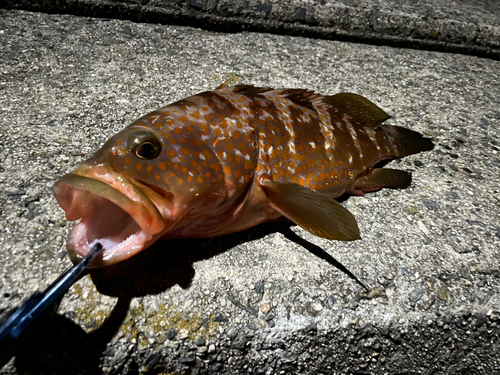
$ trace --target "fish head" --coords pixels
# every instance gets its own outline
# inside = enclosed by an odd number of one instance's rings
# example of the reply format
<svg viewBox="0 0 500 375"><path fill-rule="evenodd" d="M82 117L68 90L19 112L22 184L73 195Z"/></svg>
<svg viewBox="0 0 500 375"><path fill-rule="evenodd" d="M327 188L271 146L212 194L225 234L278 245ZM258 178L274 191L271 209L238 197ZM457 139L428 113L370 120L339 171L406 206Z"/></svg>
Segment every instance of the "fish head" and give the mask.
<svg viewBox="0 0 500 375"><path fill-rule="evenodd" d="M190 137L172 128L156 127L151 122L155 117L153 112L132 124L108 140L96 154L56 182L54 189L55 197L70 221L81 220L70 232L67 243L68 252L72 261L76 263L87 254L92 246L98 241L105 249L90 267L99 267L112 265L128 258L147 248L166 233L187 220L195 220L199 212L219 203L225 196L223 179L212 169L209 173L207 159L216 159L212 151L194 134Z"/></svg>

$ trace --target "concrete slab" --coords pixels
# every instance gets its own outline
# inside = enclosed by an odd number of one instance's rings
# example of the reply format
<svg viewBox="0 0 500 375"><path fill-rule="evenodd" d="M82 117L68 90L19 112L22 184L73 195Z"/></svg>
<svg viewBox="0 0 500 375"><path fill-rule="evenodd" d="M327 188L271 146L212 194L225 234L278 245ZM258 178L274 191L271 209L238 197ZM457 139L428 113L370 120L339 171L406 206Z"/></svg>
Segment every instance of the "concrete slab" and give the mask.
<svg viewBox="0 0 500 375"><path fill-rule="evenodd" d="M327 0L314 1L302 0L151 0L65 0L51 1L29 0L5 0L0 7L52 13L67 13L81 16L104 17L132 20L138 22L172 24L199 27L211 30L226 32L253 31L357 42L462 53L500 59L500 4L495 0L478 1L474 0L456 0L452 2L445 0L343 0L339 1Z"/></svg>
<svg viewBox="0 0 500 375"><path fill-rule="evenodd" d="M283 224L266 225L241 233L214 239L164 242L125 263L93 273L71 288L43 334L30 342L1 373L78 373L130 374L139 372L212 373L396 374L407 373L499 373L500 275L499 128L500 62L477 57L254 33L223 34L191 28L14 11L0 11L0 209L0 307L3 311L20 303L35 290L46 287L69 263L63 248L71 224L66 222L50 191L55 180L92 154L106 139L139 116L169 102L215 87L226 80L268 86L309 88L325 94L347 91L365 95L393 116L389 123L415 129L434 139L435 150L388 164L414 173L412 186L405 190L385 190L362 197L350 197L343 202L358 220L363 240L348 244L319 239L296 227ZM352 279L315 254L321 247L372 289L368 294Z"/></svg>

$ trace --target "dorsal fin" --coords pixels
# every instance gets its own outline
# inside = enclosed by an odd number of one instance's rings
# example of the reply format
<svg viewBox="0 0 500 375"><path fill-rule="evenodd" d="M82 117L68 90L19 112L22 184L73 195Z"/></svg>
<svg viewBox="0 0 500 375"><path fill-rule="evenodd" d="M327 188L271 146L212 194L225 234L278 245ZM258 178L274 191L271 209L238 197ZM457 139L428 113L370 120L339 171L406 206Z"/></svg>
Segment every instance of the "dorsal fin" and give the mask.
<svg viewBox="0 0 500 375"><path fill-rule="evenodd" d="M228 80L227 80L219 86L218 87L214 89L214 91L217 90L222 89L227 87L230 82L229 78Z"/></svg>
<svg viewBox="0 0 500 375"><path fill-rule="evenodd" d="M255 96L261 93L269 91L274 90L273 88L265 87L256 87L252 85L237 85L230 88L232 89L232 90L243 95L250 96Z"/></svg>
<svg viewBox="0 0 500 375"><path fill-rule="evenodd" d="M350 121L361 126L366 126L375 128L391 117L376 105L361 95L350 93L339 93L332 96L325 96L318 99L329 106L329 110L332 114L341 118L347 116Z"/></svg>
<svg viewBox="0 0 500 375"><path fill-rule="evenodd" d="M310 109L315 110L314 104L321 104L326 105L329 112L333 115L340 118L347 116L351 122L360 126L377 127L391 117L372 102L361 95L350 93L339 93L332 96L324 96L307 89L283 89L281 90L276 90L279 94L296 104ZM246 85L242 84L229 87L233 91L250 97L258 95L275 89L267 87L256 87L252 85ZM216 89L220 89L228 87L229 80Z"/></svg>
<svg viewBox="0 0 500 375"><path fill-rule="evenodd" d="M305 89L285 89L278 92L284 97L285 97L294 103L301 106L314 110L313 101L321 97L321 95L316 93L313 91Z"/></svg>

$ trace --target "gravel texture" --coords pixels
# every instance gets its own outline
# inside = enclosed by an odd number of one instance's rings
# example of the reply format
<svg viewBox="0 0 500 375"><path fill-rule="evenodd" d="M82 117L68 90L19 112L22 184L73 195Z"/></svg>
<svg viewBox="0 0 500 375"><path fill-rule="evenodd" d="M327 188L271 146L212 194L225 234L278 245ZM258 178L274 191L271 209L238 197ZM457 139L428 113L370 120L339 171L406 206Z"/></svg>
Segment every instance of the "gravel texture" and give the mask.
<svg viewBox="0 0 500 375"><path fill-rule="evenodd" d="M358 42L463 53L500 59L500 3L496 0L315 0L145 0L3 0L3 7L35 11L73 14L83 16L119 18L139 22L173 24L200 27L211 30L235 32L245 30Z"/></svg>
<svg viewBox="0 0 500 375"><path fill-rule="evenodd" d="M185 27L135 23L124 21L0 10L0 307L3 311L20 303L35 290L44 288L70 264L63 247L70 227L50 191L56 179L90 156L107 138L141 115L175 100L218 86L226 80L267 86L309 88L325 94L347 91L365 95L393 116L389 122L419 131L435 140L435 150L391 162L388 166L413 172L413 184L406 190L385 190L362 197L349 197L342 202L357 218L363 240L350 243L323 240L287 223L268 224L237 234L212 239L162 242L128 261L93 273L73 286L43 332L28 343L0 373L111 374L163 373L353 374L500 374L500 229L499 222L500 138L500 62L478 57L247 32L224 34ZM336 266L329 254L369 287L368 292Z"/></svg>

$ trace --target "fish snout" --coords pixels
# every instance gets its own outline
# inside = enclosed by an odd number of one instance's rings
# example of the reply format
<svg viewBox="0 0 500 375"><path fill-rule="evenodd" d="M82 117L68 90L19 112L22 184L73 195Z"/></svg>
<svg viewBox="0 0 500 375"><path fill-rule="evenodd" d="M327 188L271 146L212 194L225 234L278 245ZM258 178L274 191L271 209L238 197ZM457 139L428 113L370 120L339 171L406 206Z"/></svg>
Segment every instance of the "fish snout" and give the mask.
<svg viewBox="0 0 500 375"><path fill-rule="evenodd" d="M94 261L93 266L102 266L114 264L131 256L151 245L158 238L173 224L172 218L172 210L166 206L160 208L156 206L169 200L136 181L130 180L116 172L103 166L91 166L83 164L72 172L64 176L55 184L54 189L55 196L59 204L64 211L68 220L72 221L80 219L79 223L73 228L68 238L67 246L69 254L73 261L77 261L86 255L95 243L99 242L103 245L104 249L99 258Z"/></svg>

